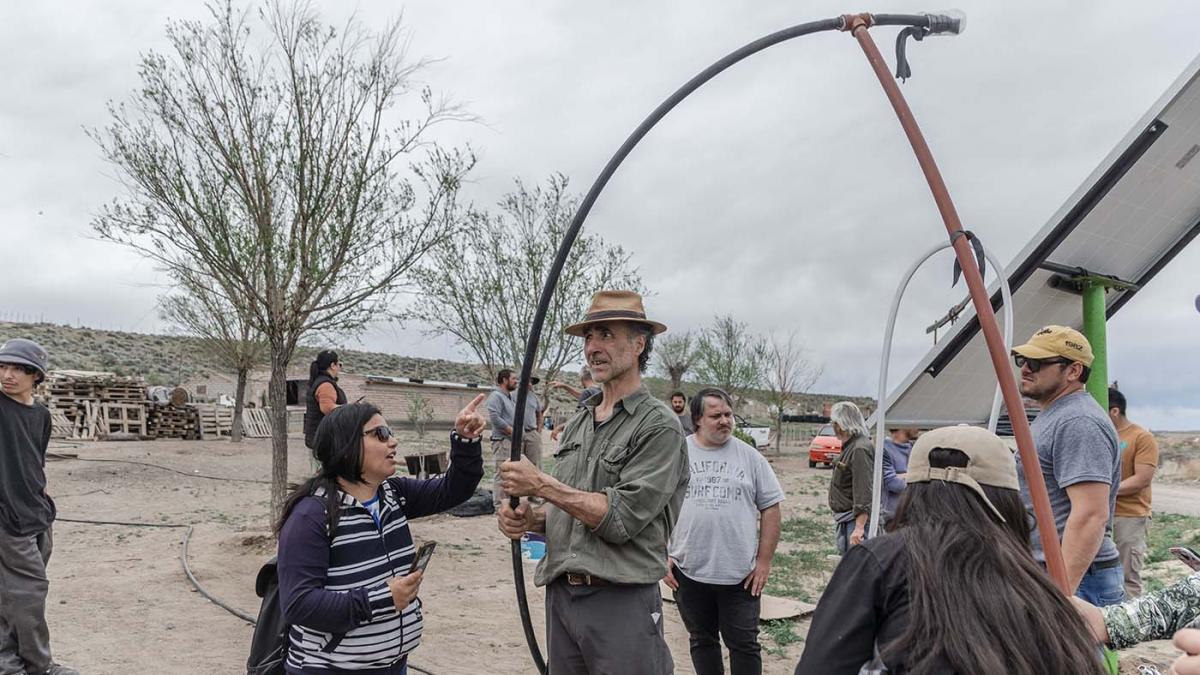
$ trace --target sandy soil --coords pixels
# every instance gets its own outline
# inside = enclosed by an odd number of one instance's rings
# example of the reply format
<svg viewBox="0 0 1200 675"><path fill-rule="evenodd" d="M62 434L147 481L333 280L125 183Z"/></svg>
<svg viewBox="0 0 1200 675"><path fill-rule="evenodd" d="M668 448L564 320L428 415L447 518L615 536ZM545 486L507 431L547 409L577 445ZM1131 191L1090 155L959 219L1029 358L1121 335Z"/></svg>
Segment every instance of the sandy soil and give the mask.
<svg viewBox="0 0 1200 675"><path fill-rule="evenodd" d="M87 674L233 674L242 673L252 627L193 592L180 567L180 544L187 529L89 525L62 521L55 525L49 612L55 658ZM274 552L268 534L268 489L264 483L205 479L195 473L260 482L269 476L269 441L249 440L244 443L171 441L56 444L52 451L79 453L80 459L114 459L150 462L183 471L186 476L150 466L65 459L49 462L46 473L61 517L193 525L189 559L194 573L212 594L254 616L258 609L252 585L258 566ZM513 592L508 543L497 533L492 516L464 519L441 515L412 523L415 538L440 542L422 589L426 621L425 638L411 663L437 675L486 673L519 674L536 672L526 650ZM810 470L799 454L771 459L790 498L785 503L785 518L822 504L827 470ZM666 631L678 673L693 673L688 656L686 632L672 604L666 613ZM765 656L765 673L790 673L804 646L799 643ZM297 480L308 471L308 461L301 441L293 438L290 468ZM535 627L544 649L542 592L528 584ZM1165 664L1171 651L1163 642L1138 650ZM795 629L802 634L809 624L802 620Z"/></svg>

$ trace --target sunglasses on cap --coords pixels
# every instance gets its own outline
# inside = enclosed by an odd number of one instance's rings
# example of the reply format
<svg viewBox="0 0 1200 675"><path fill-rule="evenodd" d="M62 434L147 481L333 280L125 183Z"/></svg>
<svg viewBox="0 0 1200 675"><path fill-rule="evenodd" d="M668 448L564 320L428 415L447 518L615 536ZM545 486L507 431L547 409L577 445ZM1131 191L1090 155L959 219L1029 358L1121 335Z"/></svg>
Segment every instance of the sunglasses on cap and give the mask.
<svg viewBox="0 0 1200 675"><path fill-rule="evenodd" d="M1043 366L1054 364L1063 364L1068 365L1072 362L1067 359L1060 358L1046 359L1032 359L1019 355L1014 355L1014 363L1019 368L1023 368L1027 367L1033 373L1039 372Z"/></svg>
<svg viewBox="0 0 1200 675"><path fill-rule="evenodd" d="M373 435L379 442L385 442L394 437L393 431L386 425L380 425L363 432L362 436Z"/></svg>

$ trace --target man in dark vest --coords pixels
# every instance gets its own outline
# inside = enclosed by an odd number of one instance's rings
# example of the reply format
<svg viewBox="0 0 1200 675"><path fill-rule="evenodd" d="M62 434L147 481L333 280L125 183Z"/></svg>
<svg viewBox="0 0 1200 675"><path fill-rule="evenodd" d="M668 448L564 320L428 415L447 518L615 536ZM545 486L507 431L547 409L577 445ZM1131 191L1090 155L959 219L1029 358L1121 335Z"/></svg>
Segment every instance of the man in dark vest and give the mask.
<svg viewBox="0 0 1200 675"><path fill-rule="evenodd" d="M337 380L342 368L335 351L329 350L320 351L310 366L310 378L306 401L306 411L304 417L304 425L305 445L311 449L317 429L322 419L336 407L347 403L345 392L338 386Z"/></svg>

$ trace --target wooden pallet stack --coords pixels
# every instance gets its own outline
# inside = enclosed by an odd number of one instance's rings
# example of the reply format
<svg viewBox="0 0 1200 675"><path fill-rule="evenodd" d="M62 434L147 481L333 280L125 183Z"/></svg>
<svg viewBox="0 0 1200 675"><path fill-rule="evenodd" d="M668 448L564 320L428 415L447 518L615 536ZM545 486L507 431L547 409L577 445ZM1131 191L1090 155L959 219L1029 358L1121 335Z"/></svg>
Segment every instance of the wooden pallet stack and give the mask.
<svg viewBox="0 0 1200 675"><path fill-rule="evenodd" d="M148 415L148 431L150 436L157 439L199 440L200 434L199 417L195 408L189 405L178 406L170 404L154 403L149 406Z"/></svg>
<svg viewBox="0 0 1200 675"><path fill-rule="evenodd" d="M233 409L223 406L198 404L191 406L197 410L199 422L199 435L201 440L211 440L230 437L232 432Z"/></svg>
<svg viewBox="0 0 1200 675"><path fill-rule="evenodd" d="M60 370L50 372L48 377L40 386L39 393L52 412L52 421L58 413L58 422L53 432L64 438L87 440L106 437L139 438L148 436L145 386L140 378L121 377L112 373L83 371Z"/></svg>

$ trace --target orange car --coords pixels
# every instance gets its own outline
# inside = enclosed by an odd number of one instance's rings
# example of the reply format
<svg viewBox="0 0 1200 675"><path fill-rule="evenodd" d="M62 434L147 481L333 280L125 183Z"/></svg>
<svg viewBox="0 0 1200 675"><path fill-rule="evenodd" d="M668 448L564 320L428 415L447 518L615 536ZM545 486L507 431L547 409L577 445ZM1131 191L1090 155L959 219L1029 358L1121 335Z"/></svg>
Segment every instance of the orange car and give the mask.
<svg viewBox="0 0 1200 675"><path fill-rule="evenodd" d="M810 468L815 468L819 463L829 467L840 458L842 443L835 435L832 425L825 424L817 433L810 443L808 464Z"/></svg>

